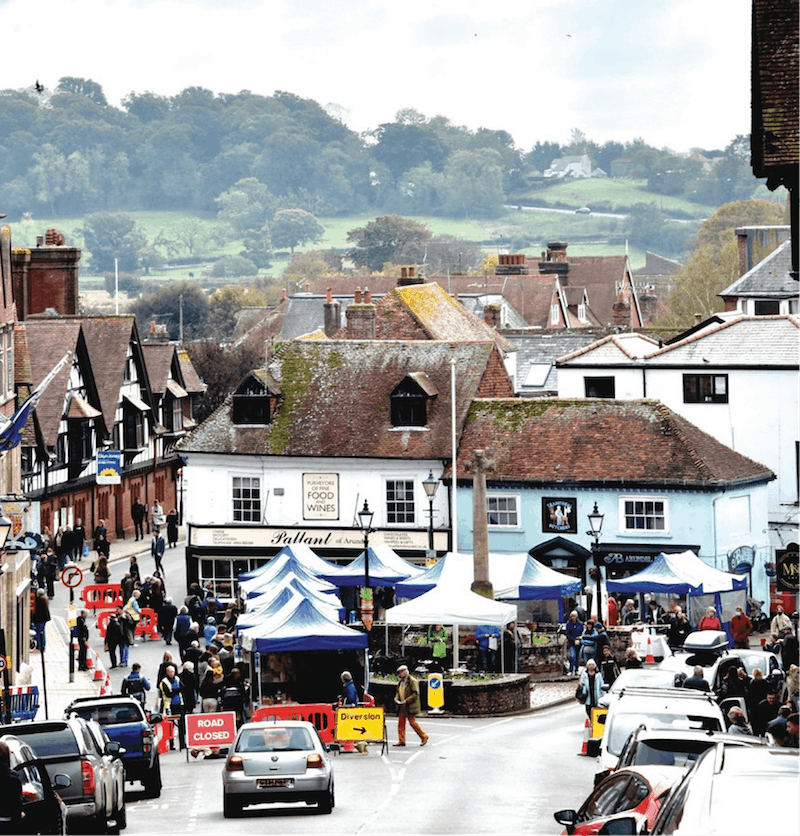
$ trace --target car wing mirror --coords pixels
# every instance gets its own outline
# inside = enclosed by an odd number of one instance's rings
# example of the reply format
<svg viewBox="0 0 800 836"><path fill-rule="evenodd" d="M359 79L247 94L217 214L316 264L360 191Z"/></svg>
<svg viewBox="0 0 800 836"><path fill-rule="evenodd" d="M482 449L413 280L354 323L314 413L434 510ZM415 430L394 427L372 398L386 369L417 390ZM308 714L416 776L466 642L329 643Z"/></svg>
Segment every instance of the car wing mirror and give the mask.
<svg viewBox="0 0 800 836"><path fill-rule="evenodd" d="M637 819L632 816L621 816L611 818L604 823L598 832L600 834L613 834L616 836L634 836L639 832ZM642 831L646 833L646 829Z"/></svg>

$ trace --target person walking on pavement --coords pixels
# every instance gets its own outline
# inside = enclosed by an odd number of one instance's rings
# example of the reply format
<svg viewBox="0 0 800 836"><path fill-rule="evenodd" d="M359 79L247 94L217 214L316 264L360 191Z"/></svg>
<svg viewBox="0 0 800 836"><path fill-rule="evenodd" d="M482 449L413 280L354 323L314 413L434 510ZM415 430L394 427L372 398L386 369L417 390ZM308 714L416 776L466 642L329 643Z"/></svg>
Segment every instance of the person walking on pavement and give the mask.
<svg viewBox="0 0 800 836"><path fill-rule="evenodd" d="M104 519L99 519L98 523L93 532L94 549L98 553L98 557L102 552L97 543L102 539L107 542L107 531Z"/></svg>
<svg viewBox="0 0 800 836"><path fill-rule="evenodd" d="M184 708L181 681L176 674L176 669L174 665L167 665L164 678L159 682L159 691L163 706L163 713L168 716L177 717L179 740L179 749L185 748L183 716Z"/></svg>
<svg viewBox="0 0 800 836"><path fill-rule="evenodd" d="M742 606L737 606L734 615L730 621L731 634L734 640L734 648L745 649L749 648L749 639L753 629L752 621L743 611Z"/></svg>
<svg viewBox="0 0 800 836"><path fill-rule="evenodd" d="M716 614L716 611L714 607L708 607L704 616L700 620L698 626L698 631L712 630L716 631L720 631L723 629L720 621Z"/></svg>
<svg viewBox="0 0 800 836"><path fill-rule="evenodd" d="M141 673L141 666L139 662L134 662L131 667L131 672L123 679L120 692L124 696L129 696L137 700L144 708L146 699L145 692L150 690L151 686L147 679Z"/></svg>
<svg viewBox="0 0 800 836"><path fill-rule="evenodd" d="M158 628L166 644L171 646L172 642L173 632L178 611L171 597L167 597L157 614L158 622Z"/></svg>
<svg viewBox="0 0 800 836"><path fill-rule="evenodd" d="M475 638L477 642L480 654L480 658L481 670L488 672L495 672L497 669L497 653L500 642L501 636L499 629L496 625L477 625L475 632Z"/></svg>
<svg viewBox="0 0 800 836"><path fill-rule="evenodd" d="M84 671L88 670L87 659L87 655L89 647L89 630L87 622L88 616L88 611L84 609L80 613L76 619L75 634L78 644L78 667L79 671Z"/></svg>
<svg viewBox="0 0 800 836"><path fill-rule="evenodd" d="M398 742L392 746L401 747L406 745L406 721L420 738L420 746L424 746L428 741L428 736L419 725L416 718L420 711L420 695L418 681L410 674L407 665L402 665L396 670L399 678L394 702L399 706L398 721Z"/></svg>
<svg viewBox="0 0 800 836"><path fill-rule="evenodd" d="M667 636L668 644L671 650L681 649L683 647L685 640L693 630L681 607L676 607L675 614L673 619L669 626Z"/></svg>
<svg viewBox="0 0 800 836"><path fill-rule="evenodd" d="M185 661L182 666L179 676L184 706L184 713L188 714L193 713L198 702L198 694L199 684L195 670L195 664L190 661Z"/></svg>
<svg viewBox="0 0 800 836"><path fill-rule="evenodd" d="M40 651L45 651L46 639L45 630L47 622L51 620L48 597L43 589L39 589L36 595L32 620L34 624L35 632L36 647Z"/></svg>
<svg viewBox="0 0 800 836"><path fill-rule="evenodd" d="M73 533L75 544L76 560L79 561L83 558L83 551L86 540L86 531L81 518L77 518L75 526L73 528Z"/></svg>
<svg viewBox="0 0 800 836"><path fill-rule="evenodd" d="M75 562L76 558L75 547L76 543L75 536L71 527L67 526L65 529L62 540L62 545L65 555L65 562Z"/></svg>
<svg viewBox="0 0 800 836"><path fill-rule="evenodd" d="M570 614L565 624L565 629L566 643L569 655L569 676L578 674L580 664L581 636L583 632L584 624L579 620L577 611L573 610Z"/></svg>
<svg viewBox="0 0 800 836"><path fill-rule="evenodd" d="M172 548L177 546L178 535L179 531L179 516L177 511L174 507L166 517L166 523L167 539L169 547Z"/></svg>
<svg viewBox="0 0 800 836"><path fill-rule="evenodd" d="M127 663L127 640L124 634L119 618L122 611L120 607L117 607L115 612L110 616L107 623L105 639L105 649L109 654L111 668L115 668L118 666L117 659L117 650L120 649L120 660L122 661L123 653L125 663Z"/></svg>
<svg viewBox="0 0 800 836"><path fill-rule="evenodd" d="M349 671L343 671L340 676L342 684L342 689L339 700L340 706L358 706L358 693L351 674Z"/></svg>
<svg viewBox="0 0 800 836"><path fill-rule="evenodd" d="M139 589L134 589L123 610L124 624L127 637L127 646L133 646L135 642L135 634L137 626L141 618L141 608L139 604L139 600L141 593ZM127 665L127 653L125 653L125 662Z"/></svg>
<svg viewBox="0 0 800 836"><path fill-rule="evenodd" d="M159 533L153 535L151 542L151 556L154 558L155 568L162 576L164 573L162 560L165 550L165 541L163 535Z"/></svg>
<svg viewBox="0 0 800 836"><path fill-rule="evenodd" d="M591 708L599 706L599 701L604 692L603 689L604 683L602 675L599 671L594 658L589 658L586 663L585 669L581 672L579 682L579 689L584 698L583 703L586 711L587 717L591 718Z"/></svg>
<svg viewBox="0 0 800 836"><path fill-rule="evenodd" d="M95 584L104 585L109 584L110 572L108 566L108 562L106 556L102 556L98 558L96 565L93 563L90 568L94 573L94 578Z"/></svg>
<svg viewBox="0 0 800 836"><path fill-rule="evenodd" d="M159 499L156 499L151 509L151 530L153 534L158 535L164 523L164 512Z"/></svg>
<svg viewBox="0 0 800 836"><path fill-rule="evenodd" d="M133 582L134 586L141 583L141 574L137 560L136 555L130 555L128 571Z"/></svg>
<svg viewBox="0 0 800 836"><path fill-rule="evenodd" d="M134 524L135 534L135 540L144 539L144 532L143 527L146 511L145 507L137 496L131 508L131 516Z"/></svg>

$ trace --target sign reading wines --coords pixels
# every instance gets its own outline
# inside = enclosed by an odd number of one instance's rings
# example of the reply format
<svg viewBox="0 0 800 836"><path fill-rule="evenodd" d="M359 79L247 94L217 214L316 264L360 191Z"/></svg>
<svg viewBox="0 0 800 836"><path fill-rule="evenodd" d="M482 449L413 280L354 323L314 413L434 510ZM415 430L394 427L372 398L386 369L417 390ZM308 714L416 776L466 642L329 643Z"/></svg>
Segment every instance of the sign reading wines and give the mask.
<svg viewBox="0 0 800 836"><path fill-rule="evenodd" d="M339 520L339 498L338 473L304 473L302 477L303 495L303 518L307 520L325 519L330 520Z"/></svg>

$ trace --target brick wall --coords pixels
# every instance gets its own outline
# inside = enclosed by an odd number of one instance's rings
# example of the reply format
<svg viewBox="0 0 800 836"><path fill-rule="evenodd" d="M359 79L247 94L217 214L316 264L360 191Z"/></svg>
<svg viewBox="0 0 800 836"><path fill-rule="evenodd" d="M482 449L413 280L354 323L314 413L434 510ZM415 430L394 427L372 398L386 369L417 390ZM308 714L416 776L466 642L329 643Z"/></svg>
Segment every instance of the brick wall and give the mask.
<svg viewBox="0 0 800 836"><path fill-rule="evenodd" d="M61 245L49 246L38 246L25 251L12 252L13 293L18 307L18 319L23 320L31 314L42 313L49 308L53 308L62 316L78 314L78 265L82 254L80 249Z"/></svg>
<svg viewBox="0 0 800 836"><path fill-rule="evenodd" d="M514 397L513 386L497 349L493 349L477 391L477 397L484 398L499 398Z"/></svg>

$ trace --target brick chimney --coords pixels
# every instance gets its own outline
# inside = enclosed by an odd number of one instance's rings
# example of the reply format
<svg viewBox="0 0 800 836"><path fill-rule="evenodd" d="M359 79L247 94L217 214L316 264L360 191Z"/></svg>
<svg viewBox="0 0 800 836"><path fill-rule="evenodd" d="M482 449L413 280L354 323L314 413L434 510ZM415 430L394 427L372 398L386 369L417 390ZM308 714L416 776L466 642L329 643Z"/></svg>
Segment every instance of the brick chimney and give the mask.
<svg viewBox="0 0 800 836"><path fill-rule="evenodd" d="M347 339L375 340L376 335L376 312L375 307L371 300L371 293L366 287L364 291L363 302L361 288L356 288L354 302L346 308L346 316L347 324L346 329Z"/></svg>
<svg viewBox="0 0 800 836"><path fill-rule="evenodd" d="M568 244L565 242L548 242L547 246L548 248L546 253L542 253L542 259L539 263L539 270L540 274L554 274L558 275L563 286L568 285L568 277L570 266L568 261L567 250Z"/></svg>
<svg viewBox="0 0 800 836"><path fill-rule="evenodd" d="M400 277L397 284L398 287L414 285L419 284L423 284L424 282L422 278L416 275L416 266L409 266L407 267L401 267Z"/></svg>
<svg viewBox="0 0 800 836"><path fill-rule="evenodd" d="M341 328L341 303L337 300L333 300L331 288L327 288L327 299L324 305L324 329L326 336L331 337Z"/></svg>
<svg viewBox="0 0 800 836"><path fill-rule="evenodd" d="M78 248L66 246L64 234L49 228L42 244L42 236L37 236L37 246L29 249L12 251L12 273L13 295L17 304L18 318L20 322L33 314L43 313L49 308L55 309L60 316L78 315L78 264L83 252Z"/></svg>

